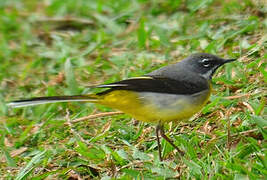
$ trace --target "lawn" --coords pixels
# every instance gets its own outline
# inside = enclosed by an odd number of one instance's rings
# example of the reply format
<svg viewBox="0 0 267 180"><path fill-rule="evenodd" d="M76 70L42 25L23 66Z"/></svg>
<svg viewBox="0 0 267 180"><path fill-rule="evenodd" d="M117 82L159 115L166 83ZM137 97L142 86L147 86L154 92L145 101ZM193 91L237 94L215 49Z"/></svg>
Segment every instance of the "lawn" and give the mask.
<svg viewBox="0 0 267 180"><path fill-rule="evenodd" d="M0 0L0 179L104 179L265 179L267 175L267 105L267 54L266 50L267 42L267 3L263 0L129 0L63 0ZM89 87L93 85L113 82L119 80L142 75L165 65L174 63L196 52L212 53L224 58L238 58L236 62L227 64L218 70L213 79L213 91L210 100L201 112L186 122L166 124L165 128L168 136L175 140L175 144L187 153L181 158L169 143L162 140L164 159L161 163L159 159L154 125L139 122L127 115L115 113L108 116L103 113L117 111L107 107L86 103L60 103L13 109L6 106L7 101L40 96L70 95L100 92ZM91 117L87 119L77 119L87 116ZM96 118L91 118L94 114L98 114Z"/></svg>

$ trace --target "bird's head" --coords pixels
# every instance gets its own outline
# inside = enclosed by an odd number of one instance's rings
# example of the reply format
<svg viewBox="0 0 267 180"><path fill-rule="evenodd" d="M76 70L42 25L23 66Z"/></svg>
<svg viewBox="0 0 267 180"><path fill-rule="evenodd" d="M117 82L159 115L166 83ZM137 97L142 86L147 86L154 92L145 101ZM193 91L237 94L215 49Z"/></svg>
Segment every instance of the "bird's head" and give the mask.
<svg viewBox="0 0 267 180"><path fill-rule="evenodd" d="M230 62L237 60L235 59L224 59L211 54L205 53L196 53L198 54L194 54L183 60L181 63L183 63L185 67L184 68L190 69L192 72L197 73L206 78L207 79L211 79L213 74L214 74L217 69L224 64Z"/></svg>

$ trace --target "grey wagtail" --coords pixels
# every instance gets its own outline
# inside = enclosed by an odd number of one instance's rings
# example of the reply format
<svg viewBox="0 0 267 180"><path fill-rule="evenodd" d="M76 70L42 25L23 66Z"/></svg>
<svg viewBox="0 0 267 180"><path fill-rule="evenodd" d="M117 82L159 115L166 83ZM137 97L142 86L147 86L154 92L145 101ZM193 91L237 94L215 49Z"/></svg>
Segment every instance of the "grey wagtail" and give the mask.
<svg viewBox="0 0 267 180"><path fill-rule="evenodd" d="M225 59L206 53L198 53L190 56L177 63L163 67L141 77L132 78L108 84L95 86L95 88L108 88L110 89L95 94L68 96L37 97L35 98L10 102L7 106L16 107L21 107L49 103L76 101L82 101L101 104L124 112L141 121L157 124L156 131L159 155L160 160L162 160L161 149L159 134L175 148L180 154L184 154L173 142L173 141L166 136L164 132L163 124L171 121L176 122L182 121L189 118L196 113L200 111L207 102L211 92L211 79L215 71L221 66L226 63L234 61L236 59Z"/></svg>

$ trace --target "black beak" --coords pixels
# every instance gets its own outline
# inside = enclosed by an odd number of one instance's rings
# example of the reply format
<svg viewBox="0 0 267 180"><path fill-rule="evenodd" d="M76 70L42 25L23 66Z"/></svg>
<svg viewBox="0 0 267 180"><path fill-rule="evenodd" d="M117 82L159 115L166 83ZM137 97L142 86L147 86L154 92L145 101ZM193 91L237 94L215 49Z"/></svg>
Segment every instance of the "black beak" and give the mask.
<svg viewBox="0 0 267 180"><path fill-rule="evenodd" d="M235 59L224 59L223 62L223 64L231 62L237 60Z"/></svg>
<svg viewBox="0 0 267 180"><path fill-rule="evenodd" d="M210 78L211 80L212 76L219 67L226 63L227 63L237 60L235 59L220 59L220 64L219 64L210 70L212 70L211 76L210 74Z"/></svg>

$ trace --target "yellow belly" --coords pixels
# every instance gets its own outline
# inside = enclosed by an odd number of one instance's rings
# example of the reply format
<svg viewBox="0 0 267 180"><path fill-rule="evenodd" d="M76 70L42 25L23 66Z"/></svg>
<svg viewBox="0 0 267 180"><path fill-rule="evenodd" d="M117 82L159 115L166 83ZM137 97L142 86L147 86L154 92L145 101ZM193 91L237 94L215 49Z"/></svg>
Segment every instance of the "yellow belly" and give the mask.
<svg viewBox="0 0 267 180"><path fill-rule="evenodd" d="M112 108L117 109L126 113L132 116L138 120L146 122L157 123L160 121L164 123L172 121L180 121L186 119L190 117L196 113L201 110L208 100L210 94L209 90L208 90L202 94L188 97L183 95L151 93L136 92L121 90L115 90L100 96L97 103L108 106Z"/></svg>

